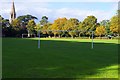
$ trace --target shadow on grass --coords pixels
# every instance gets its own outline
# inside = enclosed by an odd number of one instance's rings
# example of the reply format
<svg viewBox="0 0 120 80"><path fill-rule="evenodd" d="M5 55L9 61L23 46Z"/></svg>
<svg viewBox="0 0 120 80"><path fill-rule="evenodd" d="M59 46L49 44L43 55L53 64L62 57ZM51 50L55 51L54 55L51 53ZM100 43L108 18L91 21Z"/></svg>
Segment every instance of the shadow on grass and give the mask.
<svg viewBox="0 0 120 80"><path fill-rule="evenodd" d="M98 70L100 69L115 65L118 65L118 44L106 43L94 43L94 49L91 49L91 43L83 42L77 42L63 41L41 40L41 47L39 50L37 47L37 40L24 39L4 38L3 41L3 78L49 78L54 78L56 79L61 78L72 79L72 80L80 78L85 78L88 76L94 75L101 72ZM107 77L98 77L101 78L109 78L109 76L105 76Z"/></svg>

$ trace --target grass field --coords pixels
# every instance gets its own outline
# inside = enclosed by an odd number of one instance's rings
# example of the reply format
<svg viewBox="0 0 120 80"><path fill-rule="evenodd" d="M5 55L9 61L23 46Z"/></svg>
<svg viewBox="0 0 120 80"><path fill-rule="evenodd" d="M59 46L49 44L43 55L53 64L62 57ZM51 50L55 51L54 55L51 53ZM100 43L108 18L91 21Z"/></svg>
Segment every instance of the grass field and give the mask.
<svg viewBox="0 0 120 80"><path fill-rule="evenodd" d="M94 49L91 49L91 40L89 39L68 39L42 38L41 41L41 47L39 50L37 47L37 38L22 39L20 38L3 38L3 78L118 78L118 40L94 40Z"/></svg>

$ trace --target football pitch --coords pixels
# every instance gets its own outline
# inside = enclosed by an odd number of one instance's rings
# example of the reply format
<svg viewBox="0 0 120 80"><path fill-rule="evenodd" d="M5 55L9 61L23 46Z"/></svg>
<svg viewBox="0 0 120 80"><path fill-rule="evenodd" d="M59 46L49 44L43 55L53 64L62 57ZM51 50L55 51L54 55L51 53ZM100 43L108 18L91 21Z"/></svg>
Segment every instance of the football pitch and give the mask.
<svg viewBox="0 0 120 80"><path fill-rule="evenodd" d="M3 38L2 41L2 55L3 65L2 63L3 69L3 78L77 78L75 79L84 78L118 78L118 40L112 40L95 39L94 42L94 49L91 49L91 39L76 39L50 38L41 38L40 41L40 47L38 50L38 38Z"/></svg>

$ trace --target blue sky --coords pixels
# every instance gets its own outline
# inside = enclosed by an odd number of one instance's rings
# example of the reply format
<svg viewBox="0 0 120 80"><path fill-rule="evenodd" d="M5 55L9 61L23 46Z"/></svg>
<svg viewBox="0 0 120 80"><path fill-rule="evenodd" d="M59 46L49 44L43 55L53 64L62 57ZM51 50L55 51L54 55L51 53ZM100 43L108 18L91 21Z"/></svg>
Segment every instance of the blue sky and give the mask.
<svg viewBox="0 0 120 80"><path fill-rule="evenodd" d="M80 20L81 21L83 21L83 19L90 15L93 15L97 17L98 18L98 22L105 19L109 19L114 15L115 15L118 8L118 0L103 0L99 1L99 0L96 2L93 0L85 0L81 2L82 1L75 1L77 0L71 1L72 0L67 1L67 0L65 1L61 0L61 3L59 0L59 2L52 0L53 1L47 0L41 1L39 0L30 1L26 0L17 1L19 0L14 0L16 9L17 16L28 14L31 14L37 17L38 17L38 21L37 22L41 19L41 17L45 15L48 16L50 22L52 22L56 19L60 17L65 17L69 19L70 18L76 18ZM0 5L3 5L1 6L0 7L0 16L1 14L4 18L8 18L9 20L12 3L12 0L2 0L0 3Z"/></svg>

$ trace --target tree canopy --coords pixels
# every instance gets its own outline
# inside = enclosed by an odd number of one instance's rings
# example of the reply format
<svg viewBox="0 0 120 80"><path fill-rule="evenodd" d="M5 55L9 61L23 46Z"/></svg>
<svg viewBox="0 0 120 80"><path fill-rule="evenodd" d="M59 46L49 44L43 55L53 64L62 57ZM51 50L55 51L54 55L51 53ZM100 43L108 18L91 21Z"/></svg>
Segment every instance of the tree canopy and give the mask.
<svg viewBox="0 0 120 80"><path fill-rule="evenodd" d="M0 21L2 22L3 33L6 34L5 30L6 31L10 32L9 31L7 27L9 27L10 30L14 32L17 31L15 32L19 32L15 34L17 35L21 35L21 33L29 33L27 34L37 33L40 29L41 33L42 34L43 34L47 36L49 35L50 37L51 35L55 37L57 36L60 37L69 37L71 36L72 38L76 37L80 37L84 36L89 37L91 36L91 31L94 31L95 33L94 37L95 36L100 36L98 37L109 35L109 34L111 35L118 36L118 33L120 29L118 29L119 23L120 25L119 14L117 14L114 16L109 20L103 20L99 22L97 22L97 18L95 16L91 15L86 17L83 21L79 21L79 17L78 19L76 18L69 18L69 19L65 17L61 18L58 18L52 23L48 21L48 17L46 16L42 16L40 21L38 22L40 23L36 23L35 20L39 19L38 18L32 15L25 15L19 16L14 20L13 20L12 24L11 22L10 24L8 19L4 19L1 15L0 17ZM118 12L120 12L119 9Z"/></svg>

